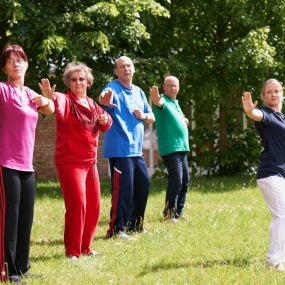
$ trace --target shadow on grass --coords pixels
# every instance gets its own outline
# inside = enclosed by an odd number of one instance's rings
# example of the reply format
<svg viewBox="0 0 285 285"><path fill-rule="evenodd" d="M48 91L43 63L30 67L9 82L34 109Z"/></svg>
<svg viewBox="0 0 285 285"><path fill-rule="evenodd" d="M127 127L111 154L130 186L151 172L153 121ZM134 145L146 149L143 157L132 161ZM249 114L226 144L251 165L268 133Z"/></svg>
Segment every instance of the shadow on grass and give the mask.
<svg viewBox="0 0 285 285"><path fill-rule="evenodd" d="M190 189L190 190L199 192L203 193L216 192L228 192L232 191L245 190L248 188L256 187L256 181L255 177L251 176L233 176L229 177L221 176L212 176L210 177L204 176L202 177L194 177L191 182Z"/></svg>
<svg viewBox="0 0 285 285"><path fill-rule="evenodd" d="M201 177L195 177L191 178L191 183L189 191L195 191L203 193L216 192L227 192L241 190L245 190L248 188L256 187L255 177L249 176L234 176L230 177L216 176L207 177L203 176ZM37 186L36 197L40 199L47 197L54 199L62 199L61 189L58 181L38 181ZM154 194L158 194L166 190L167 186L167 179L163 178L153 178L151 181L150 195ZM101 187L101 196L105 198L106 197L111 197L111 190L110 192L111 183L109 179L103 179L100 181Z"/></svg>
<svg viewBox="0 0 285 285"><path fill-rule="evenodd" d="M250 266L251 262L250 261L250 257L246 258L241 258L221 260L222 259L210 260L205 260L201 262L191 262L193 261L178 263L180 262L167 262L163 261L157 264L152 265L150 266L146 266L144 270L137 275L137 277L141 277L148 274L157 272L161 271L165 271L173 269L173 270L183 268L200 268L198 269L205 268L211 268L217 266L233 266L241 268L245 268Z"/></svg>
<svg viewBox="0 0 285 285"><path fill-rule="evenodd" d="M57 240L49 240L33 241L32 239L31 244L32 245L47 245L52 246L63 245L63 240L61 239Z"/></svg>
<svg viewBox="0 0 285 285"><path fill-rule="evenodd" d="M63 255L61 254L50 254L50 253L47 255L42 255L34 256L30 257L31 262L47 261L52 260L59 259L63 259Z"/></svg>

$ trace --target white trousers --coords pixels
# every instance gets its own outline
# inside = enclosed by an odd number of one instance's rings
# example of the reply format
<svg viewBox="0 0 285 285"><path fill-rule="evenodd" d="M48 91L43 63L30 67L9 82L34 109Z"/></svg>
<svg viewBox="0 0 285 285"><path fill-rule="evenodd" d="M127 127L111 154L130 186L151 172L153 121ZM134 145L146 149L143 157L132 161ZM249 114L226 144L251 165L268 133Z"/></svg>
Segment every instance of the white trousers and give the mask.
<svg viewBox="0 0 285 285"><path fill-rule="evenodd" d="M258 179L257 183L261 191L272 217L270 228L270 233L269 248L267 252L267 264L275 266L280 263L285 262L285 178L277 176L271 176L266 178Z"/></svg>

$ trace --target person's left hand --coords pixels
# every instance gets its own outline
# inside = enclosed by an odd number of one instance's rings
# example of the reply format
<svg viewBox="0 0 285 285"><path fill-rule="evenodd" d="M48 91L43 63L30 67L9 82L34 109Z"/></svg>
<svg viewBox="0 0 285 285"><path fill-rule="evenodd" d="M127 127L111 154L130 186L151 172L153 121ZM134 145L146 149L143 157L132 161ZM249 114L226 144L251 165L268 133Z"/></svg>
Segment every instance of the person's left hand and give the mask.
<svg viewBox="0 0 285 285"><path fill-rule="evenodd" d="M45 107L49 105L49 99L44 97L41 95L35 95L33 98L34 101L38 108Z"/></svg>
<svg viewBox="0 0 285 285"><path fill-rule="evenodd" d="M105 125L108 121L108 116L105 114L100 114L98 118L99 124L100 125Z"/></svg>
<svg viewBox="0 0 285 285"><path fill-rule="evenodd" d="M135 108L133 110L134 116L135 114L136 119L140 120L144 120L146 117L145 113L140 110L141 109Z"/></svg>

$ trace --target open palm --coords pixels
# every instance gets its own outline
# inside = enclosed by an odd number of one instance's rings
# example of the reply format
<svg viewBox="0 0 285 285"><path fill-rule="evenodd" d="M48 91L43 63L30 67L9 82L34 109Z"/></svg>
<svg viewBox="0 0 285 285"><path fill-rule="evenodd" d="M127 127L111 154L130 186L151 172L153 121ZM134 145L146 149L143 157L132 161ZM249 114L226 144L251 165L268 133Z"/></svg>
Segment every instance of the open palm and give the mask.
<svg viewBox="0 0 285 285"><path fill-rule="evenodd" d="M242 102L243 108L245 112L246 114L247 112L247 114L251 112L255 109L257 105L257 101L253 103L251 93L249 92L244 92L242 98Z"/></svg>

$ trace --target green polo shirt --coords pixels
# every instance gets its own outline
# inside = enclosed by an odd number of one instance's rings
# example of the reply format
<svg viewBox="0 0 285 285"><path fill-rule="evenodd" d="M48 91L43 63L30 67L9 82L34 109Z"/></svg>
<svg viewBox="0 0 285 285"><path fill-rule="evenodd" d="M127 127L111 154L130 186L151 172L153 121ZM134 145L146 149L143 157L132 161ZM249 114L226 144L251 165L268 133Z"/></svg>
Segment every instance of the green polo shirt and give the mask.
<svg viewBox="0 0 285 285"><path fill-rule="evenodd" d="M188 128L184 120L184 115L178 103L178 100L172 100L165 95L163 95L164 101L162 108L158 108L158 107L154 105L153 109L155 117L155 122L158 141L158 145L160 156L162 156L176 152L185 151L189 151L189 141Z"/></svg>

